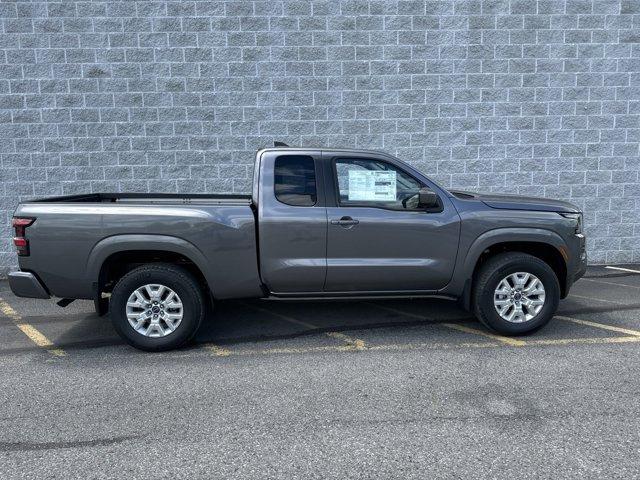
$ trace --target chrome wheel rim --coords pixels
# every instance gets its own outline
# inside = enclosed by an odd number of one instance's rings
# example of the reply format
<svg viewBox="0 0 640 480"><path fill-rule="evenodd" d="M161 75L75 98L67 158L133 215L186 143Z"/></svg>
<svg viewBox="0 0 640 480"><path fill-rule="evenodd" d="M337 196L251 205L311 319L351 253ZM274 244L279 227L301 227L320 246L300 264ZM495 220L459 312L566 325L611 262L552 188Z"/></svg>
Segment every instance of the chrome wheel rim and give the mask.
<svg viewBox="0 0 640 480"><path fill-rule="evenodd" d="M126 308L126 316L131 327L138 333L146 337L164 337L174 332L180 324L183 318L183 305L178 295L169 287L159 284L148 284L135 289L127 301Z"/></svg>
<svg viewBox="0 0 640 480"><path fill-rule="evenodd" d="M494 293L494 306L500 317L509 322L514 323L521 323L529 321L536 317L545 304L545 291L544 286L540 279L531 273L523 272L516 272L507 276L500 281Z"/></svg>

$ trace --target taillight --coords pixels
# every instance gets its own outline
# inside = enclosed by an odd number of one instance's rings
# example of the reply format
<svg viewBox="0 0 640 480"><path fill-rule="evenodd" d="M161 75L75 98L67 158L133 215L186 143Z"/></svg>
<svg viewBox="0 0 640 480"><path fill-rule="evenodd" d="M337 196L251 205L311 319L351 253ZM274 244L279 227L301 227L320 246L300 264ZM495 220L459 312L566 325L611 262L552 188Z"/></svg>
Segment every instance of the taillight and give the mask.
<svg viewBox="0 0 640 480"><path fill-rule="evenodd" d="M29 251L29 243L25 235L26 228L32 224L36 220L32 218L14 217L12 223L15 230L15 237L13 238L13 242L19 256L28 256L30 252Z"/></svg>

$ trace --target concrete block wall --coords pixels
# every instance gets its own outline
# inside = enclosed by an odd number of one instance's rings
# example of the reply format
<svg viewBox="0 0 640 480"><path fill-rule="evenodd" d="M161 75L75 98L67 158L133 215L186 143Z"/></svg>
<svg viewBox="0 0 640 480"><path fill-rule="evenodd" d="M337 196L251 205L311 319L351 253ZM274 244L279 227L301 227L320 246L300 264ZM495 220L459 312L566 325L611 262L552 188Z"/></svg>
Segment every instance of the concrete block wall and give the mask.
<svg viewBox="0 0 640 480"><path fill-rule="evenodd" d="M415 165L446 187L547 196L571 201L584 208L590 260L595 263L640 261L640 0L239 1L2 1L0 7L0 272L15 267L9 223L16 202L33 197L103 191L248 192L254 151L277 140L295 145L360 147L386 150Z"/></svg>

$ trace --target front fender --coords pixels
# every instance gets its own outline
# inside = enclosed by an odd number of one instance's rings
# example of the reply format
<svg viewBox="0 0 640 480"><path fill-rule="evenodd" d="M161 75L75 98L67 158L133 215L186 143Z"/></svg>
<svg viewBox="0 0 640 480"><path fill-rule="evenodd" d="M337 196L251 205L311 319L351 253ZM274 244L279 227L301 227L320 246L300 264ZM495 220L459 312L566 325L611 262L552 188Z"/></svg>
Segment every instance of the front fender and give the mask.
<svg viewBox="0 0 640 480"><path fill-rule="evenodd" d="M488 248L498 243L515 242L534 242L552 246L557 249L566 262L567 256L567 245L561 236L555 232L541 228L515 227L507 227L489 230L483 233L476 238L467 249L465 254L459 254L452 282L441 292L459 298L463 307L469 309L472 276L476 265L482 253Z"/></svg>
<svg viewBox="0 0 640 480"><path fill-rule="evenodd" d="M509 242L535 242L550 245L556 248L566 261L567 256L566 245L561 236L554 232L549 230L537 228L524 228L512 227L510 228L501 228L488 231L479 236L472 244L468 250L463 262L462 270L464 273L465 278L470 278L473 273L476 264L483 251L495 244Z"/></svg>

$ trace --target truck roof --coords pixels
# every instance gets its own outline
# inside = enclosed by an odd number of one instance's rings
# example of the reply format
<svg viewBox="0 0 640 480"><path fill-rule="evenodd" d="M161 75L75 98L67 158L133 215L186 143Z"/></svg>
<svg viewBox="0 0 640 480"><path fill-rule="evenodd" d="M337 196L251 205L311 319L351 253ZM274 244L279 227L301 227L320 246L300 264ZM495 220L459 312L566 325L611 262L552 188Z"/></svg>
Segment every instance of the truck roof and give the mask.
<svg viewBox="0 0 640 480"><path fill-rule="evenodd" d="M290 146L279 146L275 147L267 147L258 149L258 152L273 151L292 151L309 150L325 152L351 152L364 153L395 158L391 155L383 151L369 149L330 147L314 147L302 146L298 147Z"/></svg>

